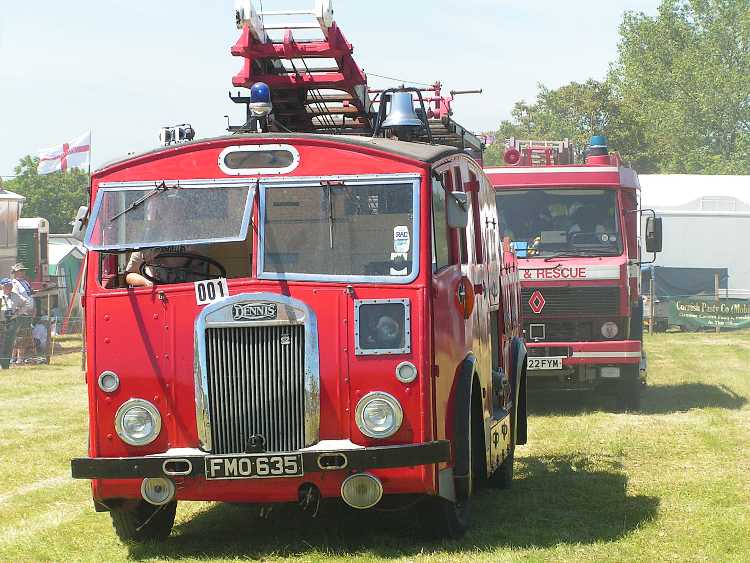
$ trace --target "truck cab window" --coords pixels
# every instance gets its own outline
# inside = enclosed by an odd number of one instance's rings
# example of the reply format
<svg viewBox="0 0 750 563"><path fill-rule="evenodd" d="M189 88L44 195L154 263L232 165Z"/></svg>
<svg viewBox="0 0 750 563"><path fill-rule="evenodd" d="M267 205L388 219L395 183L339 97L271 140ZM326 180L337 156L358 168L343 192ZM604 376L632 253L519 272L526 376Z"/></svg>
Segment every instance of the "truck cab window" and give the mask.
<svg viewBox="0 0 750 563"><path fill-rule="evenodd" d="M449 247L448 230L446 220L446 196L445 189L441 181L433 178L432 185L432 230L433 242L432 246L433 250L433 271L437 271L449 265L450 265Z"/></svg>

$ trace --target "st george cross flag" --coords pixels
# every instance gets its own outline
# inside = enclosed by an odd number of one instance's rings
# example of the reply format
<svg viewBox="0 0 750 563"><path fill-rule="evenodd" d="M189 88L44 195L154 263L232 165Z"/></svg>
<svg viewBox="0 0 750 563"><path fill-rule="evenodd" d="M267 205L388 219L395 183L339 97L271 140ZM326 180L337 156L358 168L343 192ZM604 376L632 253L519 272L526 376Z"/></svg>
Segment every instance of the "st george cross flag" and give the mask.
<svg viewBox="0 0 750 563"><path fill-rule="evenodd" d="M38 174L46 174L58 171L66 171L72 168L78 168L85 169L89 167L91 150L91 132L89 131L71 142L60 145L41 151L39 157Z"/></svg>

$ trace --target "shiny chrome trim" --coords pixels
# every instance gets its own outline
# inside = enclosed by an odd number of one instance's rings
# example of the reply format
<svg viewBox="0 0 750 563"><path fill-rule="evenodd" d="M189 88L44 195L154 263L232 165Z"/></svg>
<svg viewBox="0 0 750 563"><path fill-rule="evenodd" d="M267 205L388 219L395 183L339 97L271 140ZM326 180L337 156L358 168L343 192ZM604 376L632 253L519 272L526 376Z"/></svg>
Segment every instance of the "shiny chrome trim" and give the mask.
<svg viewBox="0 0 750 563"><path fill-rule="evenodd" d="M361 398L357 404L355 414L355 421L360 431L364 435L371 438L380 439L385 439L395 434L400 428L403 422L403 410L399 402L395 397L388 393L379 391L375 391L366 394ZM363 421L363 413L364 409L368 403L377 399L383 400L390 405L393 410L395 422L394 426L390 431L377 433L367 428Z"/></svg>
<svg viewBox="0 0 750 563"><path fill-rule="evenodd" d="M131 398L124 402L118 409L115 416L115 426L116 432L123 442L133 446L143 446L151 443L159 436L161 428L161 417L157 408L151 402L138 398ZM145 409L151 415L154 425L154 430L153 434L144 439L136 440L125 435L122 426L122 420L125 413L130 407L139 406Z"/></svg>
<svg viewBox="0 0 750 563"><path fill-rule="evenodd" d="M388 175L327 176L300 178L287 177L278 179L274 182L265 178L260 180L258 245L257 270L256 274L259 279L333 282L400 284L407 284L413 282L419 274L420 256L420 184L421 176L417 174L393 174ZM264 272L265 228L265 218L266 190L269 185L283 183L285 187L319 187L322 180L331 181L341 180L348 185L391 184L412 183L412 209L413 215L412 226L412 271L408 276L383 275L348 275Z"/></svg>
<svg viewBox="0 0 750 563"><path fill-rule="evenodd" d="M416 380L418 376L418 371L416 367L412 362L408 361L403 361L398 364L395 369L395 373L396 377L400 382L405 383L410 383ZM407 366L411 367L414 371L414 377L410 378L406 378L401 376L400 372L401 368Z"/></svg>
<svg viewBox="0 0 750 563"><path fill-rule="evenodd" d="M241 145L229 146L222 150L218 158L218 166L221 171L229 176L252 175L277 175L289 173L298 167L300 162L300 157L299 152L296 147L286 144L262 144L260 145ZM231 168L226 165L225 159L228 154L236 152L263 152L265 151L286 151L292 154L292 161L288 166L275 168L274 167L256 168Z"/></svg>
<svg viewBox="0 0 750 563"><path fill-rule="evenodd" d="M342 453L337 452L335 453L322 453L317 456L316 461L317 465L321 470L326 471L338 470L345 469L348 465L348 457ZM332 466L324 466L321 462L324 457L335 457L340 458L344 461L338 465Z"/></svg>
<svg viewBox="0 0 750 563"><path fill-rule="evenodd" d="M118 389L120 384L120 380L118 375L114 372L110 370L105 370L99 375L98 380L98 385L101 390L106 393L112 393ZM105 388L103 384L103 379L107 376L114 376L115 384L113 388Z"/></svg>
<svg viewBox="0 0 750 563"><path fill-rule="evenodd" d="M171 476L180 476L189 475L192 471L193 467L192 463L189 459L185 458L170 458L165 460L162 464L162 469L165 474ZM182 463L186 464L188 468L185 470L180 471L172 470L167 470L167 465L172 463Z"/></svg>
<svg viewBox="0 0 750 563"><path fill-rule="evenodd" d="M354 301L355 322L354 327L355 355L386 355L405 354L411 352L410 308L410 301L407 297L403 299L363 299ZM389 304L392 303L400 303L404 305L404 347L391 349L361 349L359 339L359 310L362 305L379 304Z"/></svg>
<svg viewBox="0 0 750 563"><path fill-rule="evenodd" d="M258 301L272 302L302 312L305 331L305 361L304 374L305 396L305 416L304 423L305 447L318 443L320 422L320 375L317 318L313 310L306 303L293 298L272 293L258 292L235 295L218 302L206 306L197 317L195 323L195 359L194 366L197 428L201 449L207 452L212 452L206 356L205 331L207 327L242 327L263 326L270 321L243 321L231 323L210 321L207 317L220 311L241 302Z"/></svg>

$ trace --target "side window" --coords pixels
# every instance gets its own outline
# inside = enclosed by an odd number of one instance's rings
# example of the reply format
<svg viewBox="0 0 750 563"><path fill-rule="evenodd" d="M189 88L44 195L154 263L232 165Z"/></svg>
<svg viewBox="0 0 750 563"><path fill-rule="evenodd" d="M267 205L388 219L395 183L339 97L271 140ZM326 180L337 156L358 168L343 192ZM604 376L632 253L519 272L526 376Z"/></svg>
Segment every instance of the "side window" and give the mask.
<svg viewBox="0 0 750 563"><path fill-rule="evenodd" d="M442 181L433 178L432 185L432 213L433 255L432 259L434 272L450 265L448 231L446 219L446 193Z"/></svg>
<svg viewBox="0 0 750 563"><path fill-rule="evenodd" d="M471 210L473 222L474 241L474 245L476 252L476 263L480 264L484 262L484 256L482 236L481 211L479 196L480 185L474 172L469 171L469 180L467 183L467 191L469 191L469 197L471 204Z"/></svg>
<svg viewBox="0 0 750 563"><path fill-rule="evenodd" d="M466 229L455 229L457 240L454 258L454 263L459 264L467 264L468 260L468 250ZM454 185L454 190L464 192L464 186L460 166L455 166L453 169Z"/></svg>

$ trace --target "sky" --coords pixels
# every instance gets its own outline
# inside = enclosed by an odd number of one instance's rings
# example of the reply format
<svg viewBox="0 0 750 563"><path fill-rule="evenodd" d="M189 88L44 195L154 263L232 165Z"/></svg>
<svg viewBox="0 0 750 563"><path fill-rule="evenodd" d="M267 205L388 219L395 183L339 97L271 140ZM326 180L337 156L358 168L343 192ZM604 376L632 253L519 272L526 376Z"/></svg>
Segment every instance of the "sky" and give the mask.
<svg viewBox="0 0 750 563"><path fill-rule="evenodd" d="M157 147L159 127L190 122L200 138L224 134L227 113L234 124L240 122L245 110L228 99L232 76L241 69L241 59L231 56L229 50L240 35L234 24L234 0L37 0L33 2L4 0L0 9L0 176L11 175L20 158L92 131L92 157L94 169L112 159ZM477 131L495 130L519 99L533 100L540 82L553 89L569 82L603 78L617 54L618 28L626 9L654 15L660 0L460 0L410 0L333 0L334 18L354 48L355 61L367 72L426 84L440 79L446 89L483 89L483 94L458 97L454 104L454 119L469 129ZM312 8L313 0L263 0L265 10ZM370 75L371 87L387 87L399 84Z"/></svg>

